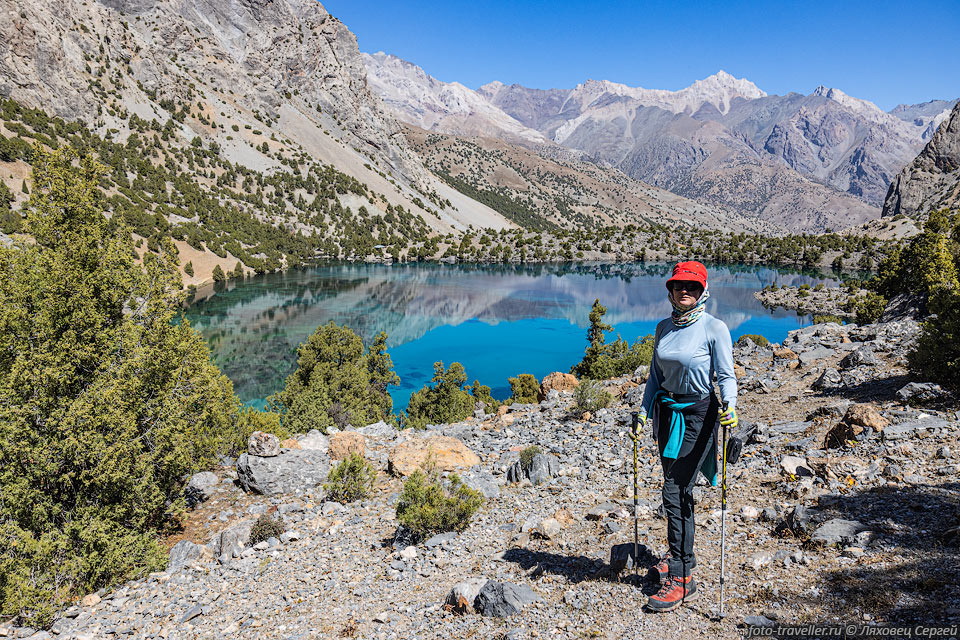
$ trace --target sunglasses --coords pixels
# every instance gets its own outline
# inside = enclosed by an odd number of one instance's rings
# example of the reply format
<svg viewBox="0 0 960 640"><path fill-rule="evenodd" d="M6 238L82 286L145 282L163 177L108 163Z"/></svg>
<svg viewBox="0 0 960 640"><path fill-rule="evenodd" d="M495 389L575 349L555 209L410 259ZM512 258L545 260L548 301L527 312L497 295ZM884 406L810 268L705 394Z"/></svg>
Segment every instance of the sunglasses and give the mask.
<svg viewBox="0 0 960 640"><path fill-rule="evenodd" d="M683 290L689 292L699 292L703 290L703 288L699 283L686 281L672 282L670 287L672 291L679 291Z"/></svg>

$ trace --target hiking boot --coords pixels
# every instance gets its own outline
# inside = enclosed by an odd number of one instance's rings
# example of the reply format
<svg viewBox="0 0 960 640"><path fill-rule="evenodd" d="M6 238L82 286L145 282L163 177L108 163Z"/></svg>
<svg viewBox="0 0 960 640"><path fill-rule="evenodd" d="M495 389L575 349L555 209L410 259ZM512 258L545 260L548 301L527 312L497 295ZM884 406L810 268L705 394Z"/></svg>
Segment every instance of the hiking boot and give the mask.
<svg viewBox="0 0 960 640"><path fill-rule="evenodd" d="M657 564L649 568L648 573L649 576L656 578L657 582L661 585L665 584L669 575L669 566L668 562L670 558L669 551L661 558Z"/></svg>
<svg viewBox="0 0 960 640"><path fill-rule="evenodd" d="M650 610L658 612L668 612L677 608L682 604L695 598L697 593L696 583L692 576L682 578L675 576L669 576L664 583L659 592L648 599L647 606Z"/></svg>

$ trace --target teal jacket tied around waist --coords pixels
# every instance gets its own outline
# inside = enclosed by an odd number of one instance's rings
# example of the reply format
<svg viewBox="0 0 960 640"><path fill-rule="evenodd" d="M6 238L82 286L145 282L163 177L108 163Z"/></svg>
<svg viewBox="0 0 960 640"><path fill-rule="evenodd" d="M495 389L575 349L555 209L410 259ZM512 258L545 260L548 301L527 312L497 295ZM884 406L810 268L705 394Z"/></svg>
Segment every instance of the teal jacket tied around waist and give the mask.
<svg viewBox="0 0 960 640"><path fill-rule="evenodd" d="M654 398L654 404L659 404L658 410L666 410L670 412L669 434L662 453L664 458L674 460L678 457L686 429L686 421L682 411L696 404L695 402L681 403L668 396L665 391L659 390ZM714 455L709 455L703 463L700 470L713 486L717 486L718 482L717 471L717 458L714 451ZM713 429L713 425L704 424L702 429Z"/></svg>

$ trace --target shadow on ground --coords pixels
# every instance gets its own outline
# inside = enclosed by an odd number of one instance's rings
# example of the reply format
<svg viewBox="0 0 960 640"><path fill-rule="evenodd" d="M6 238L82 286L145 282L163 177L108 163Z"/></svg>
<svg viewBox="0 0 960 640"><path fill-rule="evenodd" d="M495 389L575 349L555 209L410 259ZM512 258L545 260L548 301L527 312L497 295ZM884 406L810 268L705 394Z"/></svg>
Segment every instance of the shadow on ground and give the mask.
<svg viewBox="0 0 960 640"><path fill-rule="evenodd" d="M960 542L954 528L960 523L960 482L949 482L937 485L884 486L854 495L844 496L824 504L819 511L828 518L843 518L860 522L876 533L876 541L865 556L850 566L827 574L822 589L841 619L861 619L864 613L886 622L931 624L949 620L960 621ZM878 561L881 554L887 561Z"/></svg>
<svg viewBox="0 0 960 640"><path fill-rule="evenodd" d="M511 548L504 553L504 560L518 565L535 576L540 572L563 576L571 585L586 581L601 581L616 582L633 585L638 588L647 596L657 593L659 586L655 580L648 576L646 568L641 568L639 575L635 575L632 571L617 572L602 560L578 555L565 555L543 551L536 551L523 548Z"/></svg>

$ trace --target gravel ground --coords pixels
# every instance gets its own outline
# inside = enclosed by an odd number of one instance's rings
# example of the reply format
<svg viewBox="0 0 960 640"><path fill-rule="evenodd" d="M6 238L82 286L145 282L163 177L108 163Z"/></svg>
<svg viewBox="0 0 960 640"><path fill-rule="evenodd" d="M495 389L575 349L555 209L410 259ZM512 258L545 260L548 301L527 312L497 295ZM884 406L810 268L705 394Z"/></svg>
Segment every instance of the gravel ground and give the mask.
<svg viewBox="0 0 960 640"><path fill-rule="evenodd" d="M626 378L606 382L618 396L613 406L588 417L572 414L572 393L554 391L539 405L515 405L504 417L487 416L435 429L463 441L482 461L466 475L492 494L464 532L410 548L396 540L395 504L403 482L386 474L389 449L410 434L367 437L367 457L381 470L373 498L346 506L324 501L319 487L275 498L246 494L234 483L234 467L221 467L212 497L192 512L187 528L168 543L191 540L203 545L217 532L271 509L283 516L290 538L264 549L247 548L223 565L207 552L184 565L90 597L68 610L49 633L60 638L622 638L651 633L673 637L738 637L746 623L960 621L960 551L946 531L960 518L960 465L956 465L960 427L955 400L943 391L896 393L908 381L902 358L917 325L907 321L867 327L819 325L792 333L782 346L737 345L736 356L741 376L741 421L754 426L740 462L729 468L729 510L727 518L726 619L717 620L720 532L719 489L697 486L697 571L700 596L671 614L646 613L641 606L656 587L645 575L615 575L608 566L612 546L632 541L632 443L627 434L630 408L643 389ZM451 586L471 576L529 586L541 599L506 619L450 612L443 605ZM659 554L665 550L665 521L658 516L661 474L652 439L646 434L639 449L640 542ZM507 473L523 448L534 443L557 459L560 470L541 484L506 482ZM824 448L825 435L843 419L853 402L870 405L874 422L836 448ZM0 632L28 638L33 630L4 628Z"/></svg>

